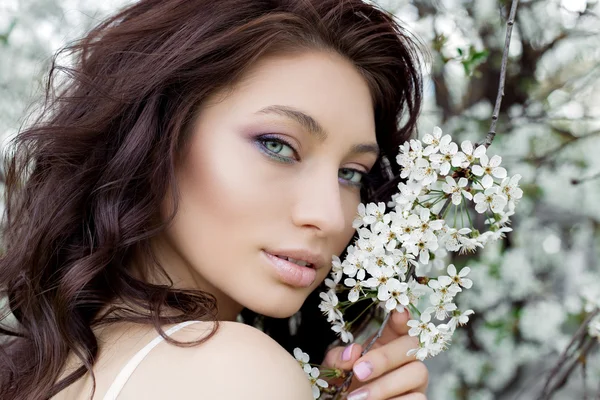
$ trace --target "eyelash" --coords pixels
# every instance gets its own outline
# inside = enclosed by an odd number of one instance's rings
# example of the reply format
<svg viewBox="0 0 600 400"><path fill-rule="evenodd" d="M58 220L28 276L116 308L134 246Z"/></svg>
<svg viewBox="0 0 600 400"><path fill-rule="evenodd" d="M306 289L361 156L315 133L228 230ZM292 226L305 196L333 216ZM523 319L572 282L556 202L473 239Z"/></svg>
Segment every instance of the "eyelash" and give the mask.
<svg viewBox="0 0 600 400"><path fill-rule="evenodd" d="M299 157L298 153L292 145L287 141L279 137L268 135L262 135L255 139L256 143L260 146L259 149L268 156L282 162L286 163L291 164L298 161ZM273 152L266 147L267 142L275 142L289 147L293 152L297 160L292 160L288 157L279 156L279 155ZM351 171L361 175L361 181L357 183L346 180L344 180L346 185L358 188L364 188L365 182L368 178L368 174L366 172L351 168L342 168L342 170L347 171Z"/></svg>

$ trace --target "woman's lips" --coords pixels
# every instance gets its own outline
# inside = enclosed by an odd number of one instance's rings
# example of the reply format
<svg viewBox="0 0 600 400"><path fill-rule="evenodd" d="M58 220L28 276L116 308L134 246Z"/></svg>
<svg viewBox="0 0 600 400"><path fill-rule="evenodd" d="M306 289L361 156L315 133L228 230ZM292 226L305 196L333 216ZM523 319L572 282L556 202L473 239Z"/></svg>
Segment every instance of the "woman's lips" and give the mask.
<svg viewBox="0 0 600 400"><path fill-rule="evenodd" d="M310 287L316 278L316 273L315 269L306 266L302 266L278 257L267 252L263 251L271 265L273 266L279 277L282 282L292 286L303 288Z"/></svg>

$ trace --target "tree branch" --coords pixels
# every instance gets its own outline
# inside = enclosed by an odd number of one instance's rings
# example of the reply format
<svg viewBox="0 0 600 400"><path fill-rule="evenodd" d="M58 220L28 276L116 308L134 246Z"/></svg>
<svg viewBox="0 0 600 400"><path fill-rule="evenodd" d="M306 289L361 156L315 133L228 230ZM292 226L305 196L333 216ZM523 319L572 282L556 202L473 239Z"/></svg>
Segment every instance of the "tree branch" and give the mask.
<svg viewBox="0 0 600 400"><path fill-rule="evenodd" d="M572 135L572 138L564 142L560 145L542 155L524 158L520 161L522 161L533 163L539 166L550 158L559 153L566 148L576 143L577 141L587 139L595 136L600 135L600 130L596 131L590 132L580 136L576 136Z"/></svg>
<svg viewBox="0 0 600 400"><path fill-rule="evenodd" d="M542 392L538 398L540 400L549 399L553 392L556 390L565 382L574 366L572 365L567 369L567 373L563 374L562 378L558 380L553 384L553 382L563 367L573 355L577 353L577 350L581 348L584 343L587 336L587 330L589 322L597 315L600 313L600 309L597 309L590 313L573 336L571 341L560 356L554 367L551 371L546 381ZM584 349L584 352L581 352L580 356L584 356L588 349ZM571 351L574 347L575 351Z"/></svg>
<svg viewBox="0 0 600 400"><path fill-rule="evenodd" d="M376 334L367 345L362 352L361 356L367 353L378 339L380 338L382 334L384 329L388 322L392 312L386 312L385 317L379 329ZM351 370L346 377L346 378L342 384L337 390L333 398L333 400L339 399L341 395L345 394L345 393L350 385L354 374Z"/></svg>
<svg viewBox="0 0 600 400"><path fill-rule="evenodd" d="M492 121L490 129L484 140L483 145L487 148L490 146L496 135L496 126L504 93L505 80L506 76L506 70L511 39L517 8L520 0L512 0L512 4L507 24L507 28L500 73L499 86L494 109L492 117Z"/></svg>

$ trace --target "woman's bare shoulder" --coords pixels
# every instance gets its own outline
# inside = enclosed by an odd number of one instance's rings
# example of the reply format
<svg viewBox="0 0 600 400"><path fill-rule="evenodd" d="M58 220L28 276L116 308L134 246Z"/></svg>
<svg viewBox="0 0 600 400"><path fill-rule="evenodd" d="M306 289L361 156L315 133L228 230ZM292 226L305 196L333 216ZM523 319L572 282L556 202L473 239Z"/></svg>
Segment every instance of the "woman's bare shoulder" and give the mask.
<svg viewBox="0 0 600 400"><path fill-rule="evenodd" d="M298 363L276 342L258 329L236 322L219 322L219 327L216 333L204 343L191 347L180 347L164 343L156 347L140 365L123 389L120 399L164 399L168 398L197 399L217 398L223 400L244 398L249 399L271 399L310 400L312 396L310 385ZM213 327L213 323L198 323L187 326L171 336L180 341L191 341L207 336Z"/></svg>

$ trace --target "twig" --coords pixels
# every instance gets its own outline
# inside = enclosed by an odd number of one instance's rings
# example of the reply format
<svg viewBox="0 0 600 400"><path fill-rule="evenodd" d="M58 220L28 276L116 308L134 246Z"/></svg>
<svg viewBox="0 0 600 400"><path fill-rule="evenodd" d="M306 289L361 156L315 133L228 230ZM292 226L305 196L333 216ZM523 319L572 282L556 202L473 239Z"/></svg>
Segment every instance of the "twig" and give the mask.
<svg viewBox="0 0 600 400"><path fill-rule="evenodd" d="M544 399L549 398L550 393L555 390L557 385L551 386L551 383L558 374L562 367L569 357L570 350L578 343L578 347L582 344L587 334L587 328L589 323L594 317L600 313L600 309L596 309L594 312L590 313L583 323L580 326L573 336L571 341L560 356L554 367L551 371L547 379L539 399ZM562 379L565 380L568 374Z"/></svg>
<svg viewBox="0 0 600 400"><path fill-rule="evenodd" d="M571 180L571 184L576 185L577 185L594 180L599 179L600 177L600 173L597 173L590 176L583 178L574 178Z"/></svg>
<svg viewBox="0 0 600 400"><path fill-rule="evenodd" d="M513 0L507 24L507 28L500 73L499 86L494 109L492 117L492 121L490 129L484 140L483 145L487 148L490 146L496 135L496 126L504 93L506 70L508 60L508 56L513 27L519 0Z"/></svg>
<svg viewBox="0 0 600 400"><path fill-rule="evenodd" d="M571 362L566 369L566 371L562 374L561 378L556 381L551 387L545 395L540 399L547 400L551 399L555 391L563 387L567 382L569 377L575 369L580 362L585 359L587 353L596 345L597 339L587 336L583 338L585 343L581 346L581 350Z"/></svg>
<svg viewBox="0 0 600 400"><path fill-rule="evenodd" d="M451 203L451 198L448 198L443 205L438 215L438 218L442 219L444 218L444 214Z"/></svg>
<svg viewBox="0 0 600 400"><path fill-rule="evenodd" d="M367 345L362 352L361 356L367 353L378 339L381 337L382 333L390 318L392 312L387 312L383 321L379 329L376 334ZM337 400L340 396L346 392L351 383L354 374L351 370L346 377L346 378L342 384L337 390L332 400Z"/></svg>
<svg viewBox="0 0 600 400"><path fill-rule="evenodd" d="M600 135L600 130L596 130L598 131L593 131L580 136L576 136L572 135L572 137L553 149L542 155L538 156L530 157L521 159L522 161L535 163L537 167L539 166L553 156L562 151L566 148L576 143L581 140L587 139L592 137Z"/></svg>

